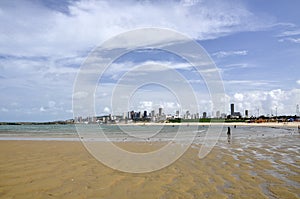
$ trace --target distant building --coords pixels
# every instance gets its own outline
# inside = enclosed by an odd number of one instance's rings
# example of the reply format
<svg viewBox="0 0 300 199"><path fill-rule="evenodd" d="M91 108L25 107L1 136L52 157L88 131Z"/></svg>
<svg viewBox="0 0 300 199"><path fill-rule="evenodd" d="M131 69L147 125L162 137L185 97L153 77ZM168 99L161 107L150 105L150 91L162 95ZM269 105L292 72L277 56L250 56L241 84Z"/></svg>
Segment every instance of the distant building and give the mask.
<svg viewBox="0 0 300 199"><path fill-rule="evenodd" d="M231 116L235 115L234 114L234 104L231 104L230 108L231 106Z"/></svg>
<svg viewBox="0 0 300 199"><path fill-rule="evenodd" d="M155 112L153 109L151 112L151 121L154 122L156 121Z"/></svg>
<svg viewBox="0 0 300 199"><path fill-rule="evenodd" d="M222 113L221 116L221 118L226 118L227 116L227 114L226 113Z"/></svg>
<svg viewBox="0 0 300 199"><path fill-rule="evenodd" d="M135 116L135 112L133 111L131 111L130 114L130 119L133 120L134 120Z"/></svg>
<svg viewBox="0 0 300 199"><path fill-rule="evenodd" d="M249 116L248 110L245 110L245 117L248 118Z"/></svg>
<svg viewBox="0 0 300 199"><path fill-rule="evenodd" d="M241 118L242 116L240 112L235 112L234 108L234 104L232 104L230 105L231 111L230 118Z"/></svg>
<svg viewBox="0 0 300 199"><path fill-rule="evenodd" d="M207 113L205 112L203 112L203 114L202 118L207 118Z"/></svg>
<svg viewBox="0 0 300 199"><path fill-rule="evenodd" d="M153 109L151 112L151 117L155 117L155 111Z"/></svg>
<svg viewBox="0 0 300 199"><path fill-rule="evenodd" d="M217 111L216 114L216 118L220 118L221 116L220 111Z"/></svg>
<svg viewBox="0 0 300 199"><path fill-rule="evenodd" d="M242 116L240 112L234 112L233 115L230 116L233 118L241 118Z"/></svg>
<svg viewBox="0 0 300 199"><path fill-rule="evenodd" d="M191 112L187 111L186 110L185 119L191 119L190 113Z"/></svg>
<svg viewBox="0 0 300 199"><path fill-rule="evenodd" d="M159 109L159 116L162 116L162 110L164 109L160 108Z"/></svg>
<svg viewBox="0 0 300 199"><path fill-rule="evenodd" d="M80 115L79 117L75 117L74 122L77 123L82 123L83 121L82 117Z"/></svg>

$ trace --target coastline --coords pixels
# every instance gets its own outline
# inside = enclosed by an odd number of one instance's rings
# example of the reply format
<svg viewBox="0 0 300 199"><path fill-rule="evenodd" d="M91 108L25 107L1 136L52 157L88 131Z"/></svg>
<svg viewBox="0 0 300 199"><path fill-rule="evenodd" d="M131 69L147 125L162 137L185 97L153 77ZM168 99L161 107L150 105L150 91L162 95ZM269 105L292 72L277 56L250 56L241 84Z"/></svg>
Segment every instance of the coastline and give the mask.
<svg viewBox="0 0 300 199"><path fill-rule="evenodd" d="M205 126L215 125L232 126L249 126L270 127L296 127L300 126L300 122L294 121L296 122L262 122L258 123L238 122L185 122L175 123L177 122L171 123L161 123L143 122L139 122L133 123L135 122L127 123L123 123L103 124L101 122L100 125L108 125L115 126L113 125L126 126L160 126L164 125L169 126L192 125ZM30 125L34 126L45 125L89 125L91 124L79 123L59 123L55 122L35 123L29 122L21 123L23 122L18 123L12 122L14 123L8 122L0 122L0 127L3 126L26 126ZM93 124L98 124L100 123L90 123Z"/></svg>
<svg viewBox="0 0 300 199"><path fill-rule="evenodd" d="M256 134L263 129L258 128L264 128L268 132L273 131L272 127L275 133L269 134L267 135L275 136L277 131L277 135L283 135L283 131L287 136L289 131L293 134L300 134L298 127L300 122L278 123L245 123L237 122L235 123L141 123L119 124L106 124L102 126L109 134L113 129L112 141L122 142L125 137L120 134L114 134L115 130L119 131L121 134L123 130L127 133L127 131L134 131L134 134L128 134L129 136L137 134L139 131L149 133L151 136L151 125L154 131L158 130L156 126L160 129L166 126L168 132L173 132L172 127L177 127L182 126L185 130L194 129L196 132L198 128L204 130L212 126L223 127L223 134L227 129L228 126L238 132L242 137L244 132L249 136ZM82 136L76 131L76 125L79 125L80 129L84 131L84 128L97 130L97 124L75 124L71 125L55 125L55 128L51 125L46 126L44 125L39 126L35 125L30 126L26 125L22 126L16 126L10 125L4 126L0 126L0 140L11 140L44 141L81 141ZM95 139L99 141L106 141L106 137L96 136ZM158 141L162 140L158 137L157 139L149 139L152 141ZM120 129L115 127L120 125ZM122 126L127 128L122 130ZM161 139L167 141L164 137ZM130 142L130 139L125 140ZM199 132L202 136L201 131L200 130ZM235 132L234 135L238 135ZM147 136L144 140L146 141Z"/></svg>
<svg viewBox="0 0 300 199"><path fill-rule="evenodd" d="M278 123L272 122L260 123L256 123L236 122L226 122L222 123L216 122L183 122L181 123L130 123L126 124L122 123L118 124L107 124L110 125L131 126L153 126L157 125L158 126L162 125L171 126L190 125L205 126L214 126L212 125L219 126L244 126L263 127L286 127L297 128L300 124L300 122L285 122Z"/></svg>

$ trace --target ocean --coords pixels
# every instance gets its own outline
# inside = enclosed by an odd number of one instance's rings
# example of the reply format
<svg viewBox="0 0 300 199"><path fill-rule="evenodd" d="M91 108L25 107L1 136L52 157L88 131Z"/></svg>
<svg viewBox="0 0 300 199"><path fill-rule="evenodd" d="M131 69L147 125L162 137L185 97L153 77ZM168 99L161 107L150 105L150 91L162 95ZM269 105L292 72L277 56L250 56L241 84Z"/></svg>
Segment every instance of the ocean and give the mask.
<svg viewBox="0 0 300 199"><path fill-rule="evenodd" d="M109 125L87 124L69 124L65 125L0 125L0 140L50 140L73 141L79 141L82 136L89 135L95 135L94 137L100 141L161 141L172 141L178 132L182 133L179 140L183 141L186 139L193 139L195 144L201 144L205 137L212 139L216 139L221 143L227 141L227 125L221 126L193 125L152 125ZM264 140L273 138L280 139L287 139L299 134L296 128L288 127L284 128L278 127L242 126L237 126L237 128L230 126L232 135L231 138L233 142L244 142L254 140ZM211 136L207 133L209 128L212 132L215 129L220 132L215 133Z"/></svg>

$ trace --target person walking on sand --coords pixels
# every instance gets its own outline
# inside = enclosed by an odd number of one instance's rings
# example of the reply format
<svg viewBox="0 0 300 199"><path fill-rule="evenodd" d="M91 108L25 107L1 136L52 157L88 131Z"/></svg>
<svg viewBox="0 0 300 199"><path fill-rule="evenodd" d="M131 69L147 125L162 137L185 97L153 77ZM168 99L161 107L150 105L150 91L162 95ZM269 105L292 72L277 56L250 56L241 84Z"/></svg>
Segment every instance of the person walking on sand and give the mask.
<svg viewBox="0 0 300 199"><path fill-rule="evenodd" d="M231 131L230 127L228 127L227 134L228 143L230 143L231 135Z"/></svg>

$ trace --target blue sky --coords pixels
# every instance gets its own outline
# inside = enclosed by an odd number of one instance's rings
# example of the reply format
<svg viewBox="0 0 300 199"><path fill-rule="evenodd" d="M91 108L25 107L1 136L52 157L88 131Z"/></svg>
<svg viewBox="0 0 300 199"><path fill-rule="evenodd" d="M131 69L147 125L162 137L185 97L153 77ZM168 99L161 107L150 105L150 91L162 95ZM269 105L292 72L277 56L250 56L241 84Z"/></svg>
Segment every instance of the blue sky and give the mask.
<svg viewBox="0 0 300 199"><path fill-rule="evenodd" d="M230 103L235 103L237 112L248 109L251 115L264 114L275 114L275 109L280 114L296 114L296 104L300 104L300 15L298 10L300 2L296 0L287 1L221 0L206 1L202 0L172 1L94 1L66 1L41 0L13 1L5 0L0 3L0 121L46 121L73 118L72 105L73 85L81 65L90 51L111 37L130 30L147 27L166 28L177 31L197 41L207 52L218 68L224 83L228 114ZM150 51L132 52L115 61L100 81L102 82L95 93L97 114L106 114L112 111L110 100L112 96L112 91L118 80L130 67L151 63L161 64L175 68L192 84L199 101L199 112L207 111L211 115L211 103L207 89L200 77L194 76L190 68L179 57L159 51ZM173 94L162 88L147 86L138 91L133 97L127 108L132 108L136 110L149 110L164 107L165 113L174 113L180 107ZM164 73L160 71L159 75Z"/></svg>

